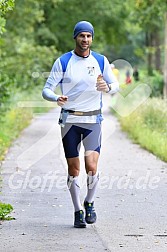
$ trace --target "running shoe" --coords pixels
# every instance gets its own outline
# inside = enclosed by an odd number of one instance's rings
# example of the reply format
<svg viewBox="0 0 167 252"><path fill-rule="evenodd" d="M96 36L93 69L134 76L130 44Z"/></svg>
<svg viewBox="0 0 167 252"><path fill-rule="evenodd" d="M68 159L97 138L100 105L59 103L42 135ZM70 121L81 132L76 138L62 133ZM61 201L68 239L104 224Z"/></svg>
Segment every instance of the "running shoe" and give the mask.
<svg viewBox="0 0 167 252"><path fill-rule="evenodd" d="M86 226L85 217L84 219L84 214L83 210L80 210L74 213L75 217L73 218L75 218L74 223L74 227L77 228L85 228Z"/></svg>
<svg viewBox="0 0 167 252"><path fill-rule="evenodd" d="M86 212L86 218L85 216L86 223L91 224L95 223L97 218L96 213L94 207L94 202L90 203L86 201L85 200L84 205Z"/></svg>

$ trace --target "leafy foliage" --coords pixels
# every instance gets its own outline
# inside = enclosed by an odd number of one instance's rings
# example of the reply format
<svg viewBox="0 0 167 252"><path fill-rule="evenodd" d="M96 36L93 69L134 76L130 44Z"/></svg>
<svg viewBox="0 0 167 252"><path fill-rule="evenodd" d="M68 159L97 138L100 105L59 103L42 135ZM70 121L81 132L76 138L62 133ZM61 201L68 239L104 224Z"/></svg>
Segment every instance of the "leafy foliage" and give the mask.
<svg viewBox="0 0 167 252"><path fill-rule="evenodd" d="M162 51L164 56L164 52L165 44L164 46L165 22L165 14L167 11L167 4L166 0L158 0L154 1L150 0L126 0L126 4L130 11L130 19L132 23L137 23L141 30L144 35L143 40L143 45L141 45L142 53L142 54L146 56L143 58L146 63L148 70L148 75L152 75L154 69L155 69L162 72L163 67L163 63L162 63L164 59L161 54L161 50ZM138 47L139 49L139 45L138 43ZM128 7L131 6L130 8Z"/></svg>
<svg viewBox="0 0 167 252"><path fill-rule="evenodd" d="M13 211L13 207L9 204L7 204L0 202L0 220L10 220L14 218L11 217L7 215L9 214Z"/></svg>
<svg viewBox="0 0 167 252"><path fill-rule="evenodd" d="M40 1L36 0L0 0L0 12L5 23L7 18L6 27L6 31L0 40L0 44L2 52L1 55L0 67L2 72L0 82L0 107L2 111L12 92L16 87L21 90L30 89L45 82L45 80L42 75L43 72L49 72L52 64L59 54L72 49L74 47L73 32L73 28L76 23L81 20L88 20L95 26L95 37L92 49L93 49L105 54L111 62L116 59L121 58L128 60L133 65L144 61L147 53L145 46L145 34L144 32L147 28L152 29L154 23L152 19L156 20L156 27L162 28L165 0L161 0L155 1L150 4L150 0L127 0L123 2L116 0L111 1L107 0L98 1L94 0L87 0L83 1L79 0L45 0ZM34 72L39 74L38 78L33 77ZM0 26L3 30L5 24Z"/></svg>
<svg viewBox="0 0 167 252"><path fill-rule="evenodd" d="M0 41L2 51L0 65L1 72L0 81L0 110L1 116L4 111L6 103L10 97L14 89L18 88L22 90L29 89L44 82L43 72L48 72L53 61L58 55L57 51L54 45L46 47L44 44L40 45L35 41L35 37L34 33L37 28L38 24L43 21L43 12L41 2L32 0L27 1L21 0L16 0L15 10L10 15L6 15L7 19L6 29L10 32L5 33ZM38 73L39 78L33 78L33 72Z"/></svg>
<svg viewBox="0 0 167 252"><path fill-rule="evenodd" d="M150 0L138 0L134 2L136 3L135 4L136 18L141 26L146 29L153 30L154 32L156 28L162 28L162 26L164 19L164 15L167 10L167 4L166 0L158 0L154 1Z"/></svg>
<svg viewBox="0 0 167 252"><path fill-rule="evenodd" d="M62 52L70 50L74 47L73 34L72 35L73 28L76 23L81 20L87 20L91 22L95 27L95 39L94 48L104 48L105 43L111 43L116 45L121 43L122 39L125 38L124 33L125 27L122 26L123 19L126 17L126 13L123 9L123 3L120 5L118 0L113 1L103 0L104 1L88 0L84 1L80 0L70 0L72 1L64 0L56 2L46 0L43 5L44 13L45 20L39 25L39 29L37 33L38 39L42 36L45 42L49 45L54 42L57 48ZM48 37L49 33L51 35L49 40ZM42 31L46 31L46 34L42 33ZM39 44L43 41L39 40ZM80 8L77 7L80 6Z"/></svg>
<svg viewBox="0 0 167 252"><path fill-rule="evenodd" d="M4 33L5 32L5 28L6 22L5 17L4 17L6 13L7 12L11 10L13 10L14 6L14 4L15 0L0 0L0 34Z"/></svg>
<svg viewBox="0 0 167 252"><path fill-rule="evenodd" d="M162 97L163 95L163 78L162 74L158 73L160 72L154 71L152 76L149 76L147 79L147 80L150 85L152 89L151 97Z"/></svg>

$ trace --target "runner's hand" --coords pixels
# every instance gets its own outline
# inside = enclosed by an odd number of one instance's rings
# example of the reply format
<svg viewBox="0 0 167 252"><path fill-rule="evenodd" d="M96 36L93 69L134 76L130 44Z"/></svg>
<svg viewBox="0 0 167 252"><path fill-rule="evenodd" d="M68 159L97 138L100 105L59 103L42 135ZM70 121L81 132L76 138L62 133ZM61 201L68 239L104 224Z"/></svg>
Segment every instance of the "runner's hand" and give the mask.
<svg viewBox="0 0 167 252"><path fill-rule="evenodd" d="M96 85L97 91L99 91L108 92L109 90L109 88L107 84L104 80L102 75L99 75L97 79L97 81Z"/></svg>
<svg viewBox="0 0 167 252"><path fill-rule="evenodd" d="M59 97L57 101L57 104L60 106L62 106L67 102L68 98L69 97L63 95Z"/></svg>

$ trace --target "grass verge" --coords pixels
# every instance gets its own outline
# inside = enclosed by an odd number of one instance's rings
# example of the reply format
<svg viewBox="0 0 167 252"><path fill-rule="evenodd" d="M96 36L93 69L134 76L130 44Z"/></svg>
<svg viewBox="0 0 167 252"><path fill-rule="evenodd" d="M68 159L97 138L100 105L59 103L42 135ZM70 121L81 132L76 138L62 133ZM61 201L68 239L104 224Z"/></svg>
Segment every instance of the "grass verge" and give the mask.
<svg viewBox="0 0 167 252"><path fill-rule="evenodd" d="M21 131L30 124L31 120L33 117L34 113L40 113L47 112L50 108L50 104L42 99L41 94L42 86L40 89L39 87L34 89L33 88L33 92L27 91L22 92L24 91L15 90L10 100L6 106L7 108L5 112L1 113L0 124L0 160L1 162L4 158L7 152L9 147L13 141L14 140L18 137ZM23 106L18 106L21 102ZM32 105L32 104L36 104L37 105Z"/></svg>
<svg viewBox="0 0 167 252"><path fill-rule="evenodd" d="M144 104L139 107L132 113L126 117L119 117L119 119L122 129L127 132L130 138L136 143L140 144L144 148L148 150L165 162L167 162L167 101L159 98L150 98Z"/></svg>

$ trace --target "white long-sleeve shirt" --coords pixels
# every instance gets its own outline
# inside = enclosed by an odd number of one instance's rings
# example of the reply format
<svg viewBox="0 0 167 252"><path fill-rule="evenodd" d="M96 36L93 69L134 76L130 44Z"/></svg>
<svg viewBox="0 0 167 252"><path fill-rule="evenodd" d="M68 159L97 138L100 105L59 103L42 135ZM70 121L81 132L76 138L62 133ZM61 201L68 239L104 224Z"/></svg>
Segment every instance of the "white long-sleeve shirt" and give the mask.
<svg viewBox="0 0 167 252"><path fill-rule="evenodd" d="M98 75L102 74L104 79L111 87L110 94L116 93L119 89L119 84L111 70L110 64L104 55L104 68L102 73L99 63L91 51L89 56L84 58L76 55L72 50L66 66L66 70L63 74L63 67L60 57L54 63L52 69L44 87L42 95L46 100L53 101L57 101L59 95L55 94L55 90L58 85L60 85L62 94L68 96L68 100L63 107L64 109L85 112L97 110L102 108L102 92L97 91L96 87L97 79ZM95 123L102 119L101 115L85 116L79 116L69 115L66 122L75 123Z"/></svg>

